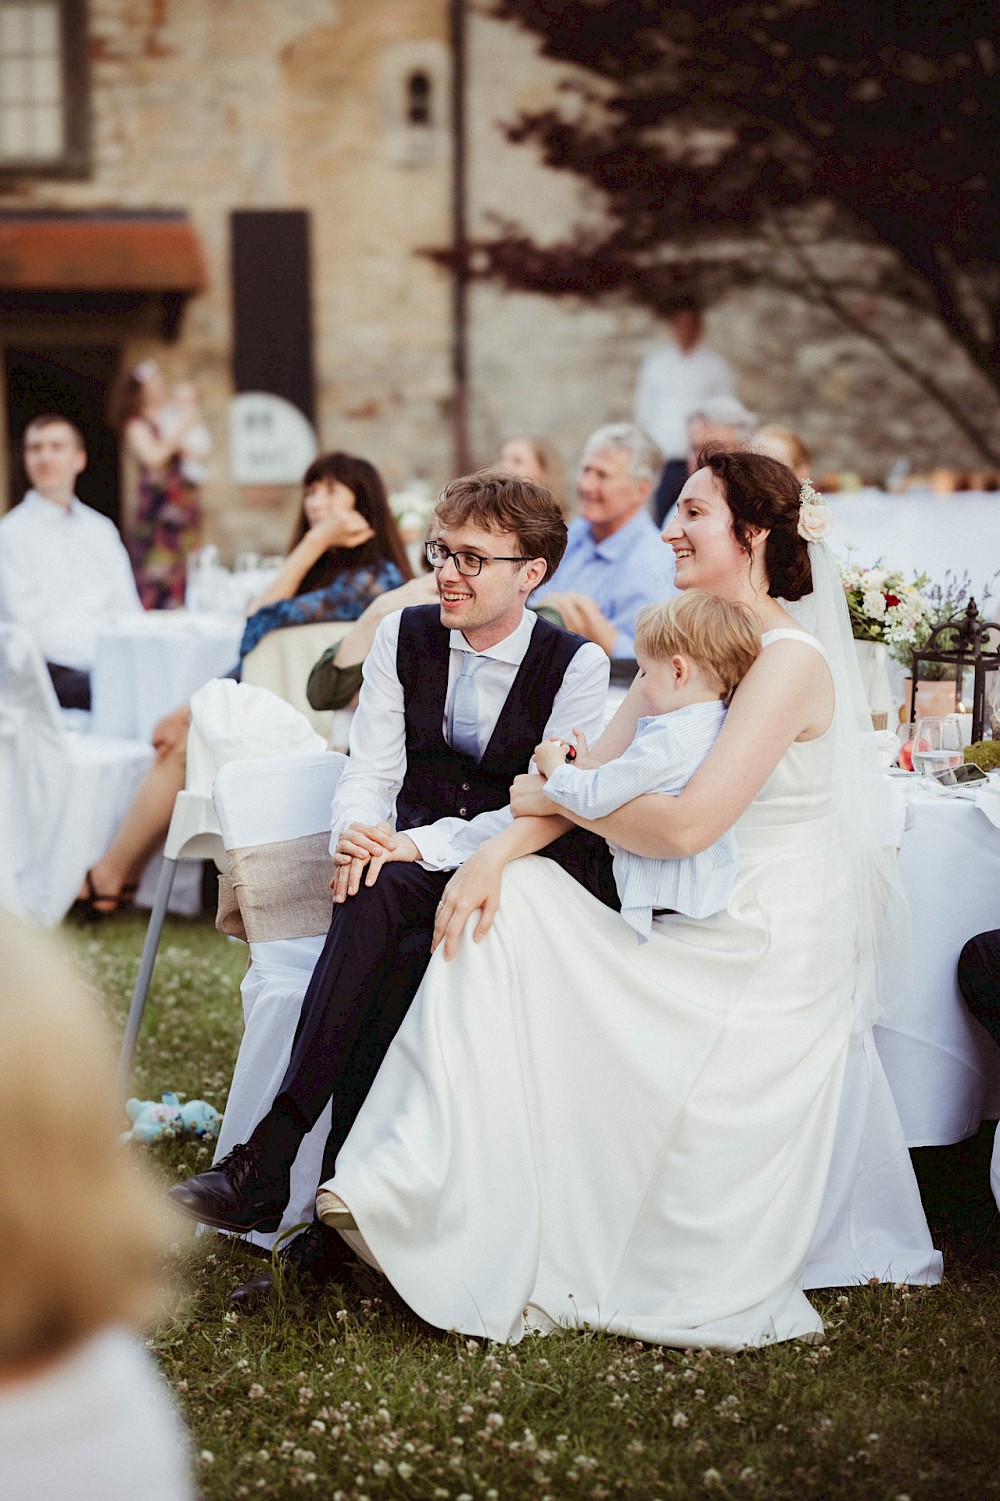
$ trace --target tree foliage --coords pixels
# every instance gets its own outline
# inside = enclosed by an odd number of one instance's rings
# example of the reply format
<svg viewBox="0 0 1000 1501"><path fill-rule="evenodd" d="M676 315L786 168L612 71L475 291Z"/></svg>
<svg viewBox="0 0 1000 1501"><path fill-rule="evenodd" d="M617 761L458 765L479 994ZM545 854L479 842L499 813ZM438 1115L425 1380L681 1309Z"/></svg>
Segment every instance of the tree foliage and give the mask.
<svg viewBox="0 0 1000 1501"><path fill-rule="evenodd" d="M890 296L918 306L942 322L983 377L1000 393L1000 216L997 212L997 153L1000 146L1000 60L995 7L984 0L848 0L837 5L814 0L683 0L674 7L647 0L489 0L490 13L534 32L545 55L571 66L553 108L523 115L506 128L511 141L534 143L548 167L574 174L601 194L605 213L556 244L538 244L521 224L497 221L497 234L473 247L473 272L544 293L616 291L662 312L692 289L710 298L735 285L778 285L824 305L893 359L945 408L982 453L996 459L989 441L960 403L878 327L875 296Z"/></svg>

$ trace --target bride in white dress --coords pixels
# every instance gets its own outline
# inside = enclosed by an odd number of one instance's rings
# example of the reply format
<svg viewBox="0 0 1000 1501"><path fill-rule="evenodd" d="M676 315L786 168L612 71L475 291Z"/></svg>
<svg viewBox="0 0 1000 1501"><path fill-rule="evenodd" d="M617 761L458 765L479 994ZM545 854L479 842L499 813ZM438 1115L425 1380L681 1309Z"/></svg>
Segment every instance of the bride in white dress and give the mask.
<svg viewBox="0 0 1000 1501"><path fill-rule="evenodd" d="M821 1208L837 1119L858 972L882 896L875 838L858 803L864 779L855 753L861 741L842 653L803 630L778 600L808 593L824 514L783 465L760 455L715 455L688 481L664 538L675 550L677 583L747 602L761 619L763 651L737 691L714 750L680 796L649 795L586 827L643 855L680 856L705 847L735 823L742 869L726 911L706 920L661 915L648 943L550 861L524 858L565 828L534 775L518 778L512 796L518 819L456 874L446 891L435 936L441 945L326 1185L348 1206L358 1229L343 1232L427 1322L515 1342L529 1325L598 1327L662 1344L732 1349L823 1332L799 1283ZM600 761L618 755L633 735L638 710L630 693L594 752Z"/></svg>

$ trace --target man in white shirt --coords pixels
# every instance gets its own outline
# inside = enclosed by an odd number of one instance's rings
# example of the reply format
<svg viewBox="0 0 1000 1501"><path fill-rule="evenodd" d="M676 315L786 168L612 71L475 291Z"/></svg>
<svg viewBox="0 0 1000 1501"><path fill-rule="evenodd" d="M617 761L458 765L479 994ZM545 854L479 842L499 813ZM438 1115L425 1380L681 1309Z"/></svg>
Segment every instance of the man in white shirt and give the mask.
<svg viewBox="0 0 1000 1501"><path fill-rule="evenodd" d="M660 527L687 478L687 423L689 415L713 396L735 396L734 379L727 360L702 344L703 327L701 308L692 299L677 305L670 319L674 342L647 355L640 368L634 403L635 421L657 441L666 460L652 505L655 522Z"/></svg>
<svg viewBox="0 0 1000 1501"><path fill-rule="evenodd" d="M302 1140L333 1095L333 1117L323 1176L327 1175L429 962L435 915L451 872L487 839L510 824L509 785L527 766L539 738L586 725L600 732L609 671L608 656L594 644L570 635L525 609L529 596L563 554L567 527L549 491L529 480L496 472L455 480L443 493L436 511L427 556L437 574L438 603L398 611L381 622L366 660L359 704L352 724L350 754L331 808L334 910L327 940L304 998L286 1073L271 1108L246 1143L239 1144L209 1171L173 1187L169 1196L184 1214L218 1228L237 1231L276 1229L288 1197L290 1168ZM617 908L613 885L572 832L544 851ZM317 1223L288 1249L292 1265L317 1277L330 1273L341 1254L337 1238Z"/></svg>
<svg viewBox="0 0 1000 1501"><path fill-rule="evenodd" d="M579 515L570 523L565 553L548 589L541 592L538 603L559 612L567 628L596 642L613 658L632 659L634 622L640 609L675 594L673 551L663 543L648 511L649 498L663 457L648 435L632 423L613 423L599 428L587 439L576 481Z"/></svg>
<svg viewBox="0 0 1000 1501"><path fill-rule="evenodd" d="M43 414L30 421L24 432L24 464L32 486L21 503L0 520L0 620L24 626L35 639L48 666L60 702L64 707L90 708L90 680L97 630L114 615L134 613L141 609L128 555L113 522L76 498L74 484L88 462L83 436L74 423L57 414Z"/></svg>

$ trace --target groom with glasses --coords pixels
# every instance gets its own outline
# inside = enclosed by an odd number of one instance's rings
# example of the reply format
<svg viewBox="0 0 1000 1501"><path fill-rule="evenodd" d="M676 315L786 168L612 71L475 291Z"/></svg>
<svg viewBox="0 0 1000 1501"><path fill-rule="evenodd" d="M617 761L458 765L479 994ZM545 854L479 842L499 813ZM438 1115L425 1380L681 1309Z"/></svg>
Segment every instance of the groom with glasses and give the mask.
<svg viewBox="0 0 1000 1501"><path fill-rule="evenodd" d="M525 608L531 594L557 567L566 545L566 527L558 506L545 487L513 475L487 471L451 482L439 499L426 557L436 572L438 604L396 611L380 624L367 659L345 767L332 805L333 911L327 940L304 997L286 1074L270 1109L249 1137L207 1171L170 1189L170 1198L181 1212L214 1228L240 1232L276 1230L288 1201L290 1170L300 1145L332 1096L333 1116L320 1181L332 1175L335 1159L429 963L436 910L452 871L511 820L508 790L541 739L581 730L592 740L602 728L610 663L599 646L551 625ZM593 845L574 830L544 850L610 905L618 906L609 862L594 858ZM319 1281L336 1274L344 1258L343 1242L317 1221L286 1248L286 1263ZM263 1277L241 1291L256 1291L268 1283Z"/></svg>

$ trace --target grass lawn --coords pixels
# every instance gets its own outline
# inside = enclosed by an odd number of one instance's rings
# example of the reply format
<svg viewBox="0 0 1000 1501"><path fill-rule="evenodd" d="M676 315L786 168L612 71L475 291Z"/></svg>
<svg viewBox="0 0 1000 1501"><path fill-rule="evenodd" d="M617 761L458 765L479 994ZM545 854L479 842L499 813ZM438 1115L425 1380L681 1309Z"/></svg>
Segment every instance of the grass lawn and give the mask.
<svg viewBox="0 0 1000 1501"><path fill-rule="evenodd" d="M503 1501L509 1498L732 1497L786 1501L843 1496L892 1501L979 1501L1000 1496L1000 1237L985 1182L990 1137L986 1131L963 1149L924 1151L918 1164L938 1242L946 1251L946 1281L929 1290L868 1286L814 1295L828 1328L821 1347L792 1344L735 1356L666 1350L585 1332L526 1338L516 1349L427 1332L375 1275L360 1267L343 1285L303 1299L292 1287L253 1316L228 1309L230 1287L261 1268L238 1244L212 1235L178 1246L174 1272L180 1294L176 1314L149 1340L190 1424L199 1486L208 1500L307 1493L331 1501L400 1497ZM239 990L246 950L219 937L206 921L176 921L164 933L131 1092L148 1099L169 1088L222 1106L241 1033ZM117 1023L123 1021L141 947L145 919L135 917L70 931L72 945ZM209 1165L209 1147L168 1143L143 1152L170 1181Z"/></svg>

